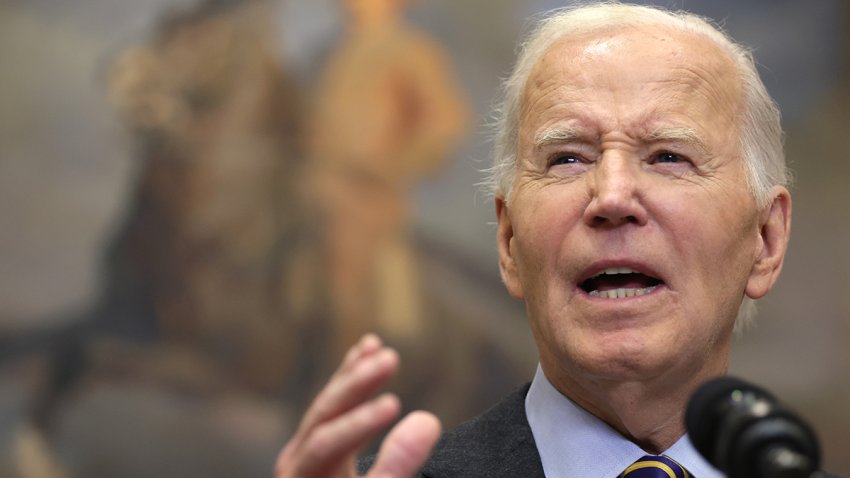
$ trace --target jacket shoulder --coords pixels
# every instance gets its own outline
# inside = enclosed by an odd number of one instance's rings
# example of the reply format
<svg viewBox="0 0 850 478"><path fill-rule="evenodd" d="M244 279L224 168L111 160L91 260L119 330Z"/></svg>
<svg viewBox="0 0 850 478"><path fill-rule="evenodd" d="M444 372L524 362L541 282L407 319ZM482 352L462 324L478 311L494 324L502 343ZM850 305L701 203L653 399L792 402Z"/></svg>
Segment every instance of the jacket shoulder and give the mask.
<svg viewBox="0 0 850 478"><path fill-rule="evenodd" d="M420 476L430 478L463 478L504 477L543 478L543 470L531 430L525 412L525 397L529 388L528 383L513 392L496 405L477 417L464 423L442 435L425 465ZM365 472L372 464L375 457L368 457L359 464L359 472Z"/></svg>

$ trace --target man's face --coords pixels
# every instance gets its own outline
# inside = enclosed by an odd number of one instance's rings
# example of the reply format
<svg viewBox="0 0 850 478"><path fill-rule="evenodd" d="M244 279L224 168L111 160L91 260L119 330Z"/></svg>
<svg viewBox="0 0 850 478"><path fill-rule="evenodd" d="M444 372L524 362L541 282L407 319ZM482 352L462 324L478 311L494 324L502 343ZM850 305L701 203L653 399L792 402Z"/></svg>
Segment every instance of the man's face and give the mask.
<svg viewBox="0 0 850 478"><path fill-rule="evenodd" d="M740 85L733 64L707 39L662 28L606 31L554 44L535 67L525 88L520 121L517 173L508 205L498 199L500 267L510 293L525 300L542 364L550 380L649 380L665 374L718 374L725 370L733 322L744 294L757 298L767 292L778 272L778 265L768 273L761 262L772 245L764 237L764 225L773 208L759 211L748 188L740 151L737 118L742 112ZM782 214L787 213L787 192L782 192Z"/></svg>

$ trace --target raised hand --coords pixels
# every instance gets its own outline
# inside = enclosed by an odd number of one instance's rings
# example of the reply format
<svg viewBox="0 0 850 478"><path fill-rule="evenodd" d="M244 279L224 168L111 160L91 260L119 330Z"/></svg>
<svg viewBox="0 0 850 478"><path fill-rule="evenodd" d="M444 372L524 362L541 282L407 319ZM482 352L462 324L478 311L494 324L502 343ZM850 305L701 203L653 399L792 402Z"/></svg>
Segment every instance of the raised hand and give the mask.
<svg viewBox="0 0 850 478"><path fill-rule="evenodd" d="M391 394L376 395L398 370L399 359L396 351L383 345L378 337L370 334L365 336L349 350L340 366L308 409L295 434L279 455L275 470L275 478L347 478L356 476L355 469L356 456L376 434L390 425L400 413L401 406L397 397ZM440 433L440 423L434 415L426 412L412 412L394 427L383 442L374 465L366 477L406 478L414 475L427 458Z"/></svg>

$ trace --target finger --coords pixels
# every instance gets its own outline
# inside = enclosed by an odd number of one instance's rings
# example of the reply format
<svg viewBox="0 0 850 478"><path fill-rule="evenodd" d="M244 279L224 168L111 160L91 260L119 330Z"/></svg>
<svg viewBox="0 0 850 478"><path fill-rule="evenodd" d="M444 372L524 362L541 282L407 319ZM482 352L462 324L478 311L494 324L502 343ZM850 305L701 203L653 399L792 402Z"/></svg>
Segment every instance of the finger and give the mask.
<svg viewBox="0 0 850 478"><path fill-rule="evenodd" d="M366 477L371 478L398 478L414 476L423 466L440 435L441 427L440 423L436 416L427 412L418 411L411 413L393 428L382 444L375 464Z"/></svg>
<svg viewBox="0 0 850 478"><path fill-rule="evenodd" d="M390 394L386 394L358 406L349 412L315 428L294 454L298 454L293 461L298 463L295 476L331 476L333 472L342 469L353 469L355 453L366 446L373 437L396 419L401 407L398 398Z"/></svg>
<svg viewBox="0 0 850 478"><path fill-rule="evenodd" d="M349 370L334 375L317 397L306 413L299 431L304 431L316 426L322 422L332 419L373 397L381 387L386 384L398 368L399 359L397 354L393 349L383 348L381 350L360 358L355 361Z"/></svg>
<svg viewBox="0 0 850 478"><path fill-rule="evenodd" d="M369 333L364 335L355 345L348 350L340 366L335 373L339 373L348 369L361 358L372 354L381 349L383 345L380 339L377 335Z"/></svg>

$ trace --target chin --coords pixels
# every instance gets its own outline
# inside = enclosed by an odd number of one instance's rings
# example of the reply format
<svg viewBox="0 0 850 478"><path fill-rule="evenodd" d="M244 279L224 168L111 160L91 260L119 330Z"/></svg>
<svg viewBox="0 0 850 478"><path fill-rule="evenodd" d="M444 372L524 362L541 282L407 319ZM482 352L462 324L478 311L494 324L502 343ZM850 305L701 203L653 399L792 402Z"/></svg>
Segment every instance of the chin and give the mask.
<svg viewBox="0 0 850 478"><path fill-rule="evenodd" d="M648 340L644 337L623 336L619 333L619 337L606 337L600 340L590 340L580 345L573 355L572 361L584 374L599 379L617 381L625 381L646 380L660 375L674 367L683 357L672 350L669 343Z"/></svg>

